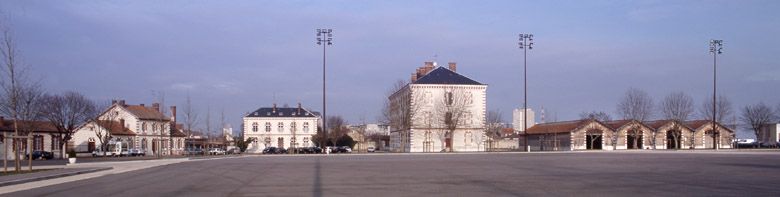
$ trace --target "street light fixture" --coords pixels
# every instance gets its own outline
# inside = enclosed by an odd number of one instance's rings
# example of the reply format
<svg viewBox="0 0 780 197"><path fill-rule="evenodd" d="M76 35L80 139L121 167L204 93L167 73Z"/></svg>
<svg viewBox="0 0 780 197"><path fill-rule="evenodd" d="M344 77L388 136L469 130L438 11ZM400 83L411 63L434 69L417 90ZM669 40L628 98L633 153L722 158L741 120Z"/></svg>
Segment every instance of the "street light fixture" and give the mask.
<svg viewBox="0 0 780 197"><path fill-rule="evenodd" d="M322 89L323 93L323 112L322 114L323 136L321 137L326 138L327 136L327 128L326 124L327 120L326 111L326 81L325 83L326 75L326 46L332 45L332 29L317 29L317 44L322 45L323 49L322 64L323 62L323 81L322 85L323 85ZM325 149L325 144L321 143L322 148Z"/></svg>
<svg viewBox="0 0 780 197"><path fill-rule="evenodd" d="M716 98L716 76L717 55L722 54L723 44L723 40L719 40L711 39L709 43L709 51L713 56L713 101L712 122L711 120L713 131L713 138L714 144L713 142L714 149L719 150L719 133L717 129L716 118L717 110L716 112L717 107Z"/></svg>
<svg viewBox="0 0 780 197"><path fill-rule="evenodd" d="M527 126L527 113L528 109L527 108L527 50L532 49L534 44L533 41L533 34L519 34L519 49L523 49L524 55L524 87L523 118L523 126L524 146L526 152L530 152L530 147L528 146L527 131L528 127Z"/></svg>

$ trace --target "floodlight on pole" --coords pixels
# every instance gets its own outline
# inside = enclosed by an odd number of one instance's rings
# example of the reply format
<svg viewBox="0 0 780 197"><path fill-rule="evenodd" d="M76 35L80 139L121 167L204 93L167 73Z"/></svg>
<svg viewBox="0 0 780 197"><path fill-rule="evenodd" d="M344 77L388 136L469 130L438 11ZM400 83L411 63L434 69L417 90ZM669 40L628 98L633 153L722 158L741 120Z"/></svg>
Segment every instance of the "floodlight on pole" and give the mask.
<svg viewBox="0 0 780 197"><path fill-rule="evenodd" d="M533 34L519 34L519 40L518 44L520 49L523 49L524 59L524 90L523 113L523 125L524 147L526 152L530 152L530 146L528 145L527 124L528 119L527 114L528 109L527 108L527 50L533 49L534 42L533 39Z"/></svg>
<svg viewBox="0 0 780 197"><path fill-rule="evenodd" d="M317 29L317 44L322 45L323 49L322 63L323 67L322 77L322 89L323 93L322 104L323 109L321 119L322 119L323 139L327 138L327 128L326 124L327 120L326 111L326 46L332 45L332 29ZM321 146L324 150L325 144L321 142Z"/></svg>
<svg viewBox="0 0 780 197"><path fill-rule="evenodd" d="M719 40L711 39L709 43L709 51L713 56L713 93L712 97L713 101L712 112L712 118L711 122L712 126L713 144L715 150L719 149L719 133L717 129L717 115L716 117L717 111L716 93L717 89L716 86L717 72L716 68L717 62L717 55L722 54L723 44L723 40Z"/></svg>

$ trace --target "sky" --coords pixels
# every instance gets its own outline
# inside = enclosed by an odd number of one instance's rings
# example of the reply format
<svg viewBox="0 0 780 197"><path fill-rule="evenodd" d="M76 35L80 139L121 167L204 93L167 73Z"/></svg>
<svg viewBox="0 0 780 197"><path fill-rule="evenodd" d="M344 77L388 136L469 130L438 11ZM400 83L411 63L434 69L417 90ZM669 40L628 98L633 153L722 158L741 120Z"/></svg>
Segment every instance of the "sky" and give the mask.
<svg viewBox="0 0 780 197"><path fill-rule="evenodd" d="M507 122L511 121L511 110L523 105L523 52L517 46L518 33L534 33L535 47L527 53L528 79L528 105L538 113L544 107L547 121L577 119L583 111L604 111L619 119L615 107L626 91L632 87L648 92L656 103L672 92L681 91L693 97L697 107L712 95L713 57L708 52L708 40L724 39L724 53L718 56L718 92L731 100L736 111L746 105L763 102L772 106L780 105L780 38L780 1L424 1L20 1L0 1L2 22L12 29L24 62L30 66L48 92L78 91L95 100L123 99L132 104L157 102L164 95L164 106L184 106L188 95L202 119L210 112L213 125L218 125L221 112L237 132L244 114L273 104L295 106L298 102L315 111L322 110L322 47L316 44L316 28L333 28L333 45L327 47L327 115L341 115L350 123L376 122L390 87L398 80L408 80L411 73L425 61L457 62L459 73L488 85L487 106L489 110L500 110Z"/></svg>

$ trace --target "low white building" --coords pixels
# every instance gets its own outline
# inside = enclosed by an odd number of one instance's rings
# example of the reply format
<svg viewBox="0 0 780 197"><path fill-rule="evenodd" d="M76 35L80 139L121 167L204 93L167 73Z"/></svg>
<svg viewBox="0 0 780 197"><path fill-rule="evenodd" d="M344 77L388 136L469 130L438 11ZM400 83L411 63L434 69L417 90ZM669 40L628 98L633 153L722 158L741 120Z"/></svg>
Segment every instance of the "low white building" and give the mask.
<svg viewBox="0 0 780 197"><path fill-rule="evenodd" d="M485 150L485 144L487 140L484 134L485 126L486 102L486 91L487 85L483 84L457 73L455 63L449 63L448 68L437 66L435 62L426 62L424 66L419 68L412 75L411 82L393 94L389 98L392 130L390 140L391 149L398 152L447 152L480 151Z"/></svg>
<svg viewBox="0 0 780 197"><path fill-rule="evenodd" d="M253 139L248 146L246 152L251 153L260 153L267 147L291 148L300 147L312 147L316 144L312 141L313 135L317 135L320 118L317 114L304 108L299 103L297 108L292 108L286 107L278 108L275 103L272 107L267 107L261 108L244 116L243 121L243 132L244 140Z"/></svg>
<svg viewBox="0 0 780 197"><path fill-rule="evenodd" d="M18 138L14 139L11 137L15 136L14 125L14 121L6 119L0 115L0 158L5 157L10 160L15 158L13 152L14 152L13 141L20 141L21 151L19 157L23 159L26 154L30 152L27 145L34 151L43 151L52 152L57 159L62 156L61 146L59 146L62 135L54 126L54 125L47 121L19 121L20 128L27 127L27 129L21 129L24 130L32 130L31 135L32 139L24 138ZM28 144L29 141L32 144Z"/></svg>
<svg viewBox="0 0 780 197"><path fill-rule="evenodd" d="M164 155L175 154L182 154L184 150L184 139L185 135L176 129L171 129L171 125L175 123L175 119L173 120L160 111L160 105L156 102L149 107L143 104L137 105L127 105L123 99L117 101L113 101L111 106L98 116L98 121L91 121L79 127L69 143L77 152L86 153L96 150L101 147L101 138L103 138L103 143L122 143L124 147L140 149L147 155L151 155L160 154ZM175 106L171 106L172 117L175 117L176 111ZM105 138L106 135L111 135L110 139Z"/></svg>

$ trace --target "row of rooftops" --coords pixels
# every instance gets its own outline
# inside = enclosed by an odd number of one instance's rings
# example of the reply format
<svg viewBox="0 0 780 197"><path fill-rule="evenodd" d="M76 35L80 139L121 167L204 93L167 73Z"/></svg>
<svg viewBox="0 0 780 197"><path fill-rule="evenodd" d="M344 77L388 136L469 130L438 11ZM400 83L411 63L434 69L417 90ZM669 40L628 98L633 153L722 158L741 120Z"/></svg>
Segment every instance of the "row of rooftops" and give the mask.
<svg viewBox="0 0 780 197"><path fill-rule="evenodd" d="M541 134L564 133L571 132L579 129L582 127L594 122L600 124L601 124L607 128L614 130L619 130L624 127L632 125L633 123L641 125L653 130L656 130L668 124L676 123L685 127L690 130L695 130L711 123L711 120L694 120L681 122L674 120L658 120L642 122L635 120L615 120L603 122L593 119L585 119L583 120L579 120L556 122L538 124L528 128L527 134ZM733 132L732 130L718 123L718 128L722 128Z"/></svg>

